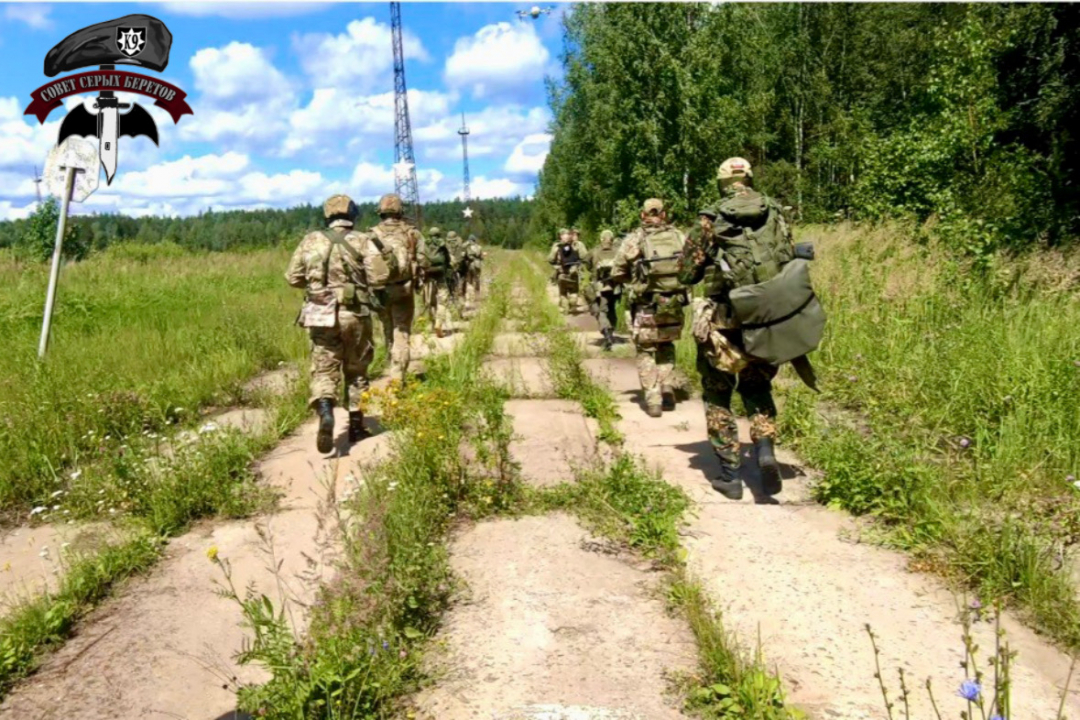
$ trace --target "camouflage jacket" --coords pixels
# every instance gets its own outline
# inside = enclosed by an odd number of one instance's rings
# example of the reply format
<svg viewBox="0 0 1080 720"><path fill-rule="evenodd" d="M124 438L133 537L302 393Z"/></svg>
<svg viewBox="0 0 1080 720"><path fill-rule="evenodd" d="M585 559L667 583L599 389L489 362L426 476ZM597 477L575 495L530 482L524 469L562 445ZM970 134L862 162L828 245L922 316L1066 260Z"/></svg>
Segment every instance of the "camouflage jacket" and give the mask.
<svg viewBox="0 0 1080 720"><path fill-rule="evenodd" d="M377 252L370 244L367 236L353 229L352 223L342 220L330 222L330 229L344 232L343 241L356 252L354 258L340 247L332 244L323 231L314 231L306 234L292 256L284 277L289 285L296 288L304 289L309 297L321 294L328 290L337 290L350 283L366 293L368 286L364 260L370 253Z"/></svg>
<svg viewBox="0 0 1080 720"><path fill-rule="evenodd" d="M592 275L594 285L597 292L618 292L621 286L613 284L610 280L611 267L607 268L606 277L601 279L600 275L602 274L599 265L606 260L612 262L619 249L613 244L611 248L605 250L602 246L595 246L585 260L588 267Z"/></svg>
<svg viewBox="0 0 1080 720"><path fill-rule="evenodd" d="M557 267L562 274L572 275L576 275L580 273L580 265L574 265L562 268L559 259L559 249L562 244L562 241L554 243L551 248L547 259L548 263ZM580 240L572 243L573 249L577 254L582 263L587 263L588 259L588 250Z"/></svg>

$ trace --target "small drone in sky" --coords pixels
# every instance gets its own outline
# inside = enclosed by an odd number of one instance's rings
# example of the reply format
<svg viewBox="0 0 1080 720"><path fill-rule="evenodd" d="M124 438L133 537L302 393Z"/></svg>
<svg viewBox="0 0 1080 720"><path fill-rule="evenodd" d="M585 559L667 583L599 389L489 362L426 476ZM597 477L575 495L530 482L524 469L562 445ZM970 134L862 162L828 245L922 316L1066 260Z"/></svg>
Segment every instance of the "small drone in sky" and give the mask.
<svg viewBox="0 0 1080 720"><path fill-rule="evenodd" d="M533 6L527 10L519 10L515 13L522 19L529 17L536 20L541 14L545 14L549 15L555 8L550 6L542 8L539 6Z"/></svg>

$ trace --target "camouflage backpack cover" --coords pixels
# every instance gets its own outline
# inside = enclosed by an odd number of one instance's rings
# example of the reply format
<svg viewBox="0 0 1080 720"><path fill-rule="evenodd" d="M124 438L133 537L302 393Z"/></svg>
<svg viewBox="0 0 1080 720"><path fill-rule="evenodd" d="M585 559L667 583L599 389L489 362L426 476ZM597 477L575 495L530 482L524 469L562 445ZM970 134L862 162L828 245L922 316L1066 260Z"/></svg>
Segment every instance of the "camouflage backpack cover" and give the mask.
<svg viewBox="0 0 1080 720"><path fill-rule="evenodd" d="M673 293L683 289L678 277L679 271L679 262L685 243L685 236L673 226L664 226L654 231L646 230L642 235L639 278L635 291L645 293Z"/></svg>
<svg viewBox="0 0 1080 720"><path fill-rule="evenodd" d="M412 277L412 271L413 259L415 255L416 241L410 226L400 221L395 222L381 223L369 231L387 248L391 250L396 258L396 268L392 271L389 279L386 284L396 284L410 281Z"/></svg>

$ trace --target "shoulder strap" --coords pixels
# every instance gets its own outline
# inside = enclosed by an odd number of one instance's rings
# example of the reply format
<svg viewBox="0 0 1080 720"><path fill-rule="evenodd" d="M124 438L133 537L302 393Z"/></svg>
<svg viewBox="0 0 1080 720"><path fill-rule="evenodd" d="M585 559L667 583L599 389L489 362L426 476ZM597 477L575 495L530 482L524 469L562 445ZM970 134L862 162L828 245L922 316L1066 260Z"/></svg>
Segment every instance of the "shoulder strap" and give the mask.
<svg viewBox="0 0 1080 720"><path fill-rule="evenodd" d="M363 268L362 260L354 248L347 243L344 238L345 233L335 228L333 229L323 229L322 234L330 241L331 245L324 259L323 266L323 270L324 284L328 279L328 272L330 259L334 245L339 247L352 263L356 267ZM376 240L376 246L381 248Z"/></svg>

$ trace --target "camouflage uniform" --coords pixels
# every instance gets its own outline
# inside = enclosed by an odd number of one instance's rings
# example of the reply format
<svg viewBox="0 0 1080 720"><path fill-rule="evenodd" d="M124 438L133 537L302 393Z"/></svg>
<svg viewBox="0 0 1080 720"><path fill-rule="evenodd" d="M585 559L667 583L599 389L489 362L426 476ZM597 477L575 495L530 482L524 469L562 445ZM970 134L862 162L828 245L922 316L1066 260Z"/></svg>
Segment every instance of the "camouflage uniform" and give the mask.
<svg viewBox="0 0 1080 720"><path fill-rule="evenodd" d="M671 383L675 361L675 342L681 334L683 321L683 307L688 299L685 289L662 292L651 291L642 283L635 282L631 287L633 297L631 309L632 323L632 335L637 354L637 365L647 411L652 416L658 416L662 408L673 409L674 399ZM659 199L649 199L644 206L642 225L624 238L615 257L611 278L614 284L630 283L635 270L644 256L644 247L649 237L661 233L675 233L680 251L685 241L685 236L663 219L663 204ZM645 215L657 219L646 222Z"/></svg>
<svg viewBox="0 0 1080 720"><path fill-rule="evenodd" d="M740 467L739 441L735 415L731 409L732 394L737 390L749 417L751 441L757 444L762 440L773 441L777 434L775 419L777 411L772 395L772 381L779 369L743 353L740 334L726 295L733 285L724 275L730 268L725 250L726 238L740 238L744 234L742 228L719 216L715 209L701 212L701 217L710 219L691 233L680 264L680 281L687 285L704 282L707 300L695 301L693 324L697 350L696 366L701 377L709 441L729 478ZM725 199L748 195L754 191L741 181L721 188ZM770 209L776 211L781 220L781 233L791 246L791 234L778 204L768 199ZM743 161L746 175L750 178L748 162ZM741 483L737 495L741 497Z"/></svg>
<svg viewBox="0 0 1080 720"><path fill-rule="evenodd" d="M619 298L621 294L621 286L610 282L611 267L604 267L612 262L618 250L612 243L613 234L606 230L601 235L601 242L589 255L586 262L593 277L591 309L598 322L607 350L611 347L614 331L617 325L617 310Z"/></svg>
<svg viewBox="0 0 1080 720"><path fill-rule="evenodd" d="M480 292L482 266L484 254L482 249L475 236L470 235L464 247L466 269L464 281L465 285L465 302L471 304L477 300Z"/></svg>
<svg viewBox="0 0 1080 720"><path fill-rule="evenodd" d="M332 447L332 409L340 394L343 378L346 390L346 406L350 413L350 437L355 440L362 432L361 394L369 387L368 369L374 353L372 315L365 259L373 251L366 236L353 230L355 207L346 196L336 196L327 201L328 227L343 243L336 246L321 230L306 234L291 258L284 277L291 287L305 289L306 302L297 321L308 328L311 346L310 405L318 410L326 427L320 427L320 452L329 452ZM337 302L336 317L329 317L330 326L314 326L308 315L309 310L316 310L332 297Z"/></svg>
<svg viewBox="0 0 1080 720"><path fill-rule="evenodd" d="M449 252L451 261L451 268L448 272L447 283L451 298L451 303L456 309L463 300L465 292L464 279L465 253L465 243L455 231L448 231L446 238L446 246Z"/></svg>
<svg viewBox="0 0 1080 720"><path fill-rule="evenodd" d="M412 275L418 254L423 252L424 238L414 227L402 218L402 205L399 197L391 194L383 197L379 204L381 222L370 231L378 236L386 246L392 247L402 264L400 271L395 280L386 286L385 303L378 313L383 328L385 344L390 360L390 380L403 381L410 362L412 326L415 312L415 304Z"/></svg>
<svg viewBox="0 0 1080 720"><path fill-rule="evenodd" d="M442 338L451 328L451 319L450 314L452 274L450 252L439 228L434 227L429 230L430 237L426 244L425 251L418 255L418 263L426 278L424 287L427 310L437 336ZM444 269L437 273L432 269L431 257L437 253L442 255Z"/></svg>
<svg viewBox="0 0 1080 720"><path fill-rule="evenodd" d="M579 292L580 288L580 264L586 261L588 252L584 245L579 241L574 240L571 232L564 229L560 231L560 241L555 243L549 252L548 263L556 267L559 296L559 308L565 314L580 312ZM565 252L571 258L576 254L575 264L563 265L560 259Z"/></svg>

